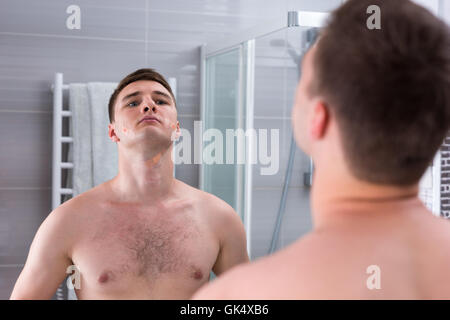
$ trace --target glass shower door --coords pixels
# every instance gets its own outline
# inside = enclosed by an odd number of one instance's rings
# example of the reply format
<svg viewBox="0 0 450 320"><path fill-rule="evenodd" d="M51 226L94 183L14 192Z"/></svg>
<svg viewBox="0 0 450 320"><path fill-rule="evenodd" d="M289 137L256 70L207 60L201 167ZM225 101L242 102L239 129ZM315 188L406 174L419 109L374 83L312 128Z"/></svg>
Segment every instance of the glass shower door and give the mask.
<svg viewBox="0 0 450 320"><path fill-rule="evenodd" d="M201 181L202 189L217 196L232 206L243 220L244 200L243 190L245 181L244 164L237 164L237 155L244 147L234 137L232 142L227 136L227 130L245 129L245 101L244 97L246 81L241 81L245 75L245 62L244 55L246 50L244 44L213 56L206 59L205 106L203 114L203 143L202 154L203 160ZM229 159L230 154L227 153L227 144L233 143L234 158Z"/></svg>
<svg viewBox="0 0 450 320"><path fill-rule="evenodd" d="M252 253L251 259L256 259L281 249L294 242L312 229L312 225L310 205L310 187L309 178L311 174L311 160L302 150L297 147L293 138L291 115L296 89L301 73L301 62L304 54L313 42L318 29L309 27L295 27L282 29L256 38L255 42L254 129L276 130L280 132L279 153L279 171L272 175L261 175L262 164L257 164L253 168L252 196L253 200L251 228L253 232L251 237Z"/></svg>
<svg viewBox="0 0 450 320"><path fill-rule="evenodd" d="M290 109L292 105L293 93L298 82L300 61L312 29L321 27L329 14L323 12L293 11L288 13L288 20L278 19L243 33L237 34L231 38L211 43L202 48L202 111L203 131L216 130L226 137L226 129L243 129L246 134L244 146L234 146L234 151L245 148L246 160L245 164L226 164L225 138L221 146L222 154L213 154L220 162L202 163L200 170L200 186L202 190L214 194L227 202L237 211L244 223L247 237L247 248L251 259L268 254L270 246L279 249L290 243L311 228L311 222L307 219L309 212L309 184L311 173L311 162L309 158L297 150L296 155L290 151L289 145L292 140L292 131L290 127ZM275 147L261 139L260 134L265 131L271 137L272 130L280 132L281 141L275 140ZM267 168L267 159L270 153L271 161L275 156L278 161L274 161L278 170L268 176L262 173L262 167ZM202 138L203 160L208 148L217 135L211 132ZM302 218L293 218L300 209ZM265 155L260 150L271 150ZM288 176L293 176L290 184Z"/></svg>

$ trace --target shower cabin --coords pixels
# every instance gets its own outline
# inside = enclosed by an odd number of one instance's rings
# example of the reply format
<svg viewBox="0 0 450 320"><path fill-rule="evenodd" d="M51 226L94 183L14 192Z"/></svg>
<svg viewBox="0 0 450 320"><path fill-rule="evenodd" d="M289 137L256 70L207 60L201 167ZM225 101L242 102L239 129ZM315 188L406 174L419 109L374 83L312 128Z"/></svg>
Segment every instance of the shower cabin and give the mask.
<svg viewBox="0 0 450 320"><path fill-rule="evenodd" d="M311 159L296 147L292 134L290 115L296 86L301 73L300 66L302 57L314 39L329 14L320 12L294 11L288 13L286 18L240 34L233 38L203 46L201 52L201 116L202 132L200 157L213 139L205 138L204 134L211 130L220 131L228 144L232 138L231 148L225 149L225 140L217 145L223 146L223 162L201 163L199 180L201 189L217 196L232 206L240 216L246 229L249 256L254 259L287 245L312 228L309 204L309 196L313 167ZM230 129L245 135L226 135ZM234 161L226 161L231 151ZM270 155L272 170L267 170ZM239 155L244 155L245 161L239 161Z"/></svg>

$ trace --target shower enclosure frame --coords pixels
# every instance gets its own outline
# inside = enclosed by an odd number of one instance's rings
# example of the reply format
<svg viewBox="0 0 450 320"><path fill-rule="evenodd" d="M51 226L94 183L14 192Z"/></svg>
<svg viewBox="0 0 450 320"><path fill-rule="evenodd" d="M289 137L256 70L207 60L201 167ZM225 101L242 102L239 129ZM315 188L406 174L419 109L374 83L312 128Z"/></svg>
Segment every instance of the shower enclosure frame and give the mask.
<svg viewBox="0 0 450 320"><path fill-rule="evenodd" d="M240 33L232 37L219 41L201 46L201 59L200 63L201 79L200 117L202 126L205 124L206 97L207 60L238 49L240 54L239 65L239 88L243 87L242 81L245 81L245 90L239 90L239 110L245 108L245 126L244 131L254 129L253 125L254 113L254 86L255 64L255 40L266 35L291 27L322 27L324 24L329 14L325 12L305 11L291 11L287 13L287 21L285 16L259 26ZM239 179L243 178L244 184L242 192L237 189L237 200L238 214L242 217L247 239L247 248L249 256L251 256L251 225L252 193L252 167L251 162L247 157L244 172L238 167L237 175ZM204 166L202 162L199 172L199 184L201 190L205 190L205 179ZM245 154L251 156L254 142L251 135L250 135L245 146ZM203 139L203 134L199 134L197 144L201 148L196 150L197 156L202 157ZM238 122L243 124L244 122L241 118ZM244 73L242 69L244 65L246 69Z"/></svg>

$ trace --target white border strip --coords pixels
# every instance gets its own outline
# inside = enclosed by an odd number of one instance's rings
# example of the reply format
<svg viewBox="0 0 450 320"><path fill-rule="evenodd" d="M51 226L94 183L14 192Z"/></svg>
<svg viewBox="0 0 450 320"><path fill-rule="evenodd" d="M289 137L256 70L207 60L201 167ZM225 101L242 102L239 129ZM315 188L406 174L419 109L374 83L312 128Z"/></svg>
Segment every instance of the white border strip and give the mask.
<svg viewBox="0 0 450 320"><path fill-rule="evenodd" d="M61 169L60 165L61 161L61 152L62 148L61 144L62 140L62 109L63 97L62 93L63 83L63 73L55 73L54 78L53 103L53 152L52 157L53 161L52 170L52 211L59 206L61 202L60 195L61 197Z"/></svg>
<svg viewBox="0 0 450 320"><path fill-rule="evenodd" d="M245 170L245 194L244 224L246 230L247 246L248 255L251 257L251 243L252 201L252 191L253 187L252 180L252 152L254 143L252 134L249 134L247 148L247 153L250 159L246 159ZM251 129L254 129L254 92L255 70L255 39L247 41L247 70L246 75L247 79L246 88L246 132L250 132Z"/></svg>
<svg viewBox="0 0 450 320"><path fill-rule="evenodd" d="M435 216L440 216L441 214L441 179L441 154L439 149L433 161L432 174L432 180L433 188L432 186L433 194L432 211Z"/></svg>
<svg viewBox="0 0 450 320"><path fill-rule="evenodd" d="M206 93L206 44L203 44L200 48L200 76L201 80L200 101L200 119L202 124L204 123L205 119L204 120L205 115ZM203 179L204 175L204 166L201 160L199 171L199 189L204 191L204 183ZM201 152L203 145L202 134L200 134L199 141L197 141L196 145L199 146L200 150L194 150L194 159L196 159L196 156L201 158L202 156Z"/></svg>

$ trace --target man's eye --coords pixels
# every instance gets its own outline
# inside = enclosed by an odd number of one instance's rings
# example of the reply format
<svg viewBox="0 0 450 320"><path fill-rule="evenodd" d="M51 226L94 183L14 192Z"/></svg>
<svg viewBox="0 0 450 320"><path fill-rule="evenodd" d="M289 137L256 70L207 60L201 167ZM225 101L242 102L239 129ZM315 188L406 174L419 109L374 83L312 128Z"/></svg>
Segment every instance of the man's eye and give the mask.
<svg viewBox="0 0 450 320"><path fill-rule="evenodd" d="M126 106L129 106L134 107L138 105L136 101L134 101L130 103Z"/></svg>
<svg viewBox="0 0 450 320"><path fill-rule="evenodd" d="M156 100L156 104L160 105L167 104L167 102L163 100Z"/></svg>

